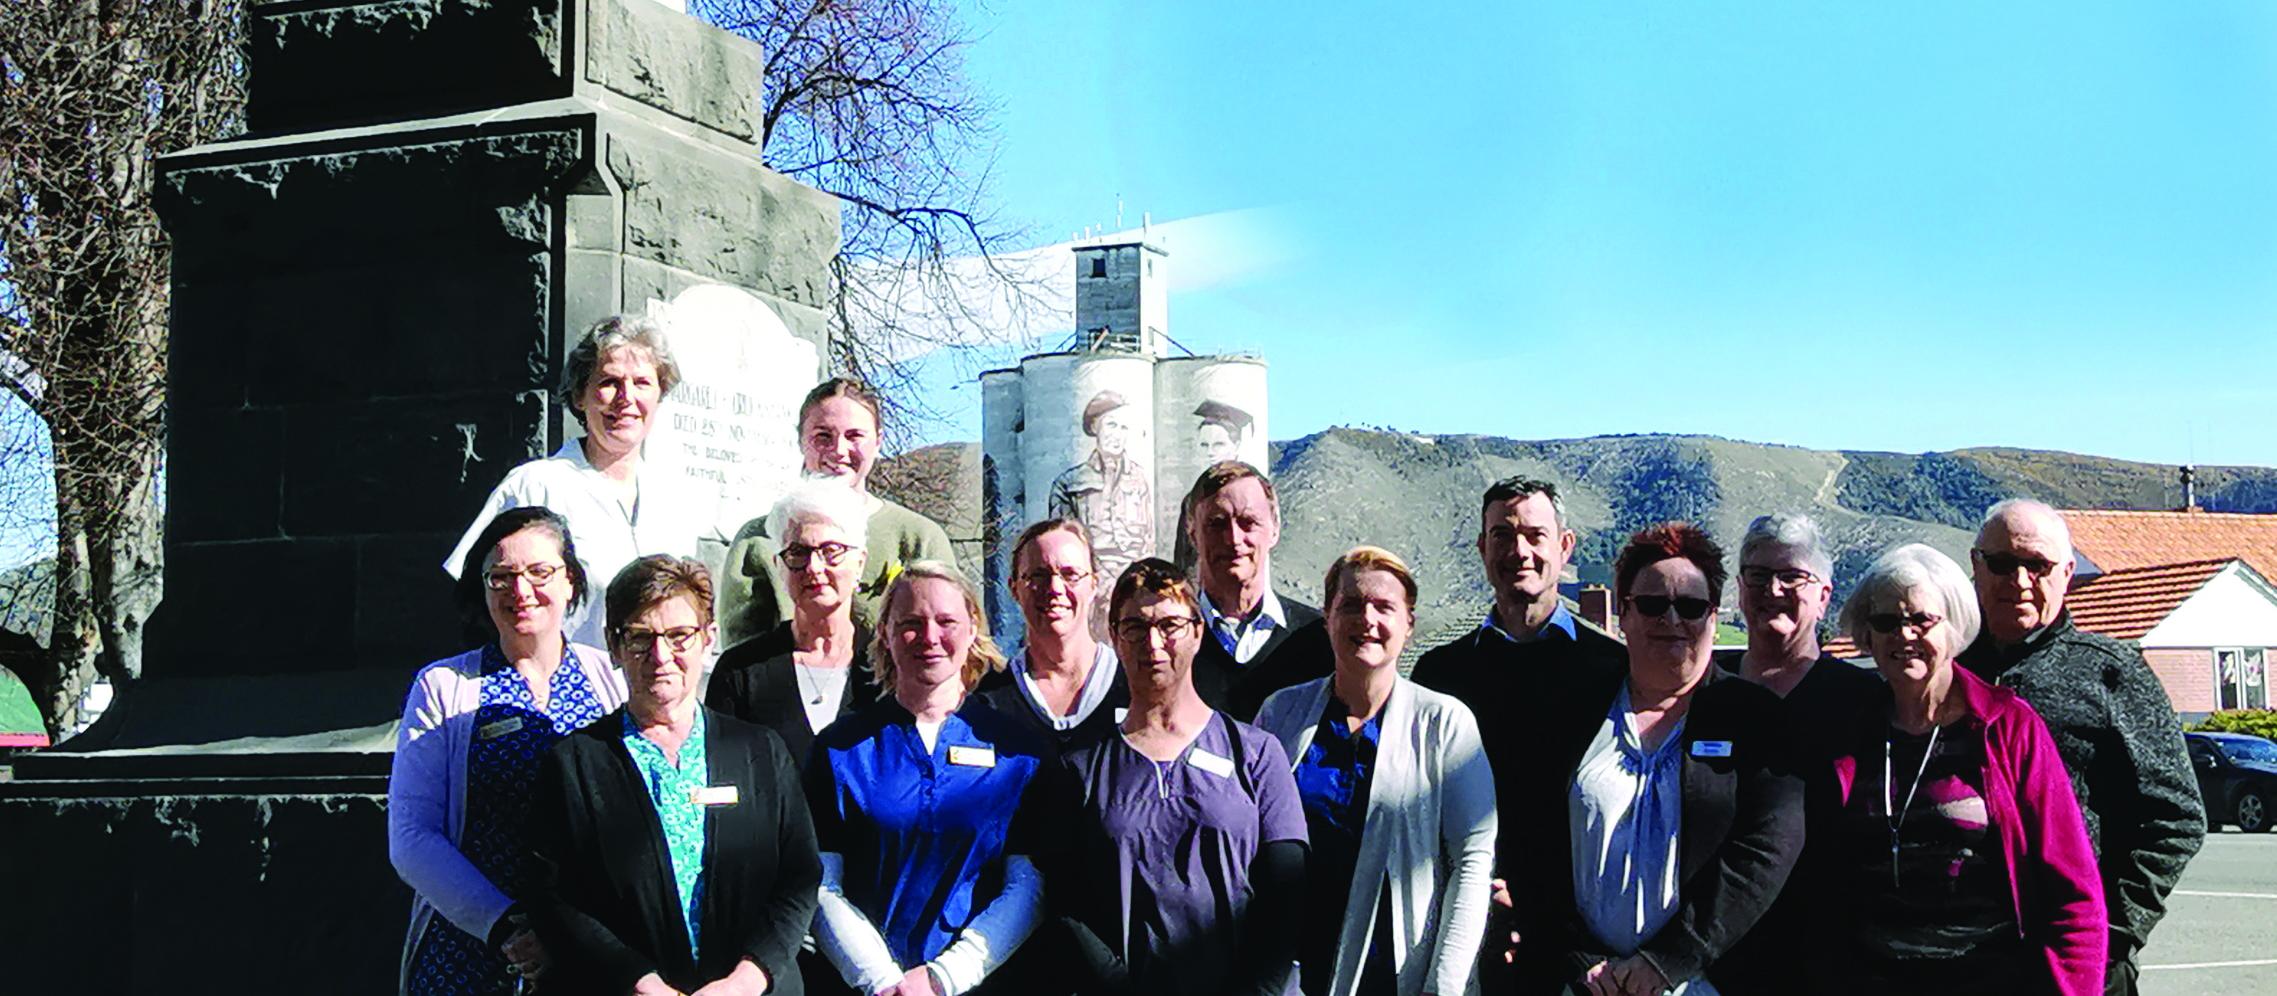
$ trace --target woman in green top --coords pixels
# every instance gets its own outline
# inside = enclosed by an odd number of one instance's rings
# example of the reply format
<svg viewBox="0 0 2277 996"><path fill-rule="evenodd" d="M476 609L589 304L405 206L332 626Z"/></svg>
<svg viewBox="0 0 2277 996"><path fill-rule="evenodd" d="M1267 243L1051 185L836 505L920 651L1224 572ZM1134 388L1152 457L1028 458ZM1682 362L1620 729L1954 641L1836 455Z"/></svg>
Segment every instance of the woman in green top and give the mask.
<svg viewBox="0 0 2277 996"><path fill-rule="evenodd" d="M864 383L838 376L818 384L803 400L798 421L804 474L812 478L841 478L864 497L869 509L865 565L855 592L853 620L863 630L874 630L879 601L888 585L905 564L926 560L955 563L955 554L941 525L900 504L870 495L866 484L878 457L882 422L880 401ZM765 516L746 522L733 541L724 565L719 611L726 646L769 631L787 618L788 600L776 571L777 541L768 535Z"/></svg>

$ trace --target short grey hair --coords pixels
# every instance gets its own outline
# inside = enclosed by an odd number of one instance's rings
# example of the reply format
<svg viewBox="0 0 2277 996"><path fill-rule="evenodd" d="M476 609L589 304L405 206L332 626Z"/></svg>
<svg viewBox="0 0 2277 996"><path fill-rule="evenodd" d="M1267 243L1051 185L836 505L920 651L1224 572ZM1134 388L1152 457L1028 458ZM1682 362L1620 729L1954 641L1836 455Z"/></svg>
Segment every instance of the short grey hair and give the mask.
<svg viewBox="0 0 2277 996"><path fill-rule="evenodd" d="M2017 497L1999 501L1988 508L1981 519L1977 537L1980 542L1986 529L1995 522L2013 513L2035 514L2044 519L2050 526L2049 532L2064 552L2057 563L2069 563L2075 560L2068 524L2059 511L2046 503L2029 498Z"/></svg>
<svg viewBox="0 0 2277 996"><path fill-rule="evenodd" d="M645 316L616 315L597 322L582 336L565 361L557 399L571 410L578 411L584 393L593 375L611 353L623 348L637 348L646 352L656 368L660 396L669 395L681 380L680 370L668 351L665 332L660 322Z"/></svg>
<svg viewBox="0 0 2277 996"><path fill-rule="evenodd" d="M781 497L771 508L767 517L767 534L779 542L784 540L792 526L801 521L820 520L836 527L846 535L848 544L858 549L866 549L869 510L867 497L839 479L832 478L802 481Z"/></svg>
<svg viewBox="0 0 2277 996"><path fill-rule="evenodd" d="M1738 558L1741 565L1746 563L1750 555L1767 546L1784 547L1798 552L1809 569L1824 581L1832 581L1833 564L1825 546L1822 532L1816 521L1806 514L1775 513L1755 518L1749 525L1739 546Z"/></svg>
<svg viewBox="0 0 2277 996"><path fill-rule="evenodd" d="M1949 557L1926 544L1912 543L1885 552L1865 570L1840 613L1841 628L1862 651L1871 647L1872 631L1867 617L1882 611L1893 611L1897 602L1910 595L1923 595L1941 604L1927 609L1941 615L1953 642L1944 649L1954 658L1975 641L1981 627L1981 612L1969 576Z"/></svg>

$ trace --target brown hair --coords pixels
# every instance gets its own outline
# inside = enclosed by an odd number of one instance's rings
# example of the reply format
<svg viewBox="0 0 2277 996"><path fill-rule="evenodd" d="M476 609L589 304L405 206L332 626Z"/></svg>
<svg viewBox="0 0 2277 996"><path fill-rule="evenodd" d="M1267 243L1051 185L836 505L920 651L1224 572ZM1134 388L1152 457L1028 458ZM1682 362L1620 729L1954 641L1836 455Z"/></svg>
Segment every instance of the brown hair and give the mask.
<svg viewBox="0 0 2277 996"><path fill-rule="evenodd" d="M1142 590L1168 600L1179 602L1191 610L1198 624L1201 619L1201 609L1194 585L1174 564L1159 558L1150 557L1133 562L1115 582L1111 592L1109 606L1109 625L1119 618L1122 610Z"/></svg>
<svg viewBox="0 0 2277 996"><path fill-rule="evenodd" d="M847 377L833 377L823 381L806 394L799 409L797 422L802 432L807 418L814 408L825 401L835 397L843 397L854 401L870 411L877 431L883 433L882 404L872 388L863 382Z"/></svg>
<svg viewBox="0 0 2277 996"><path fill-rule="evenodd" d="M1418 597L1418 585L1408 565L1396 555L1380 547L1362 545L1348 551L1331 564L1324 579L1322 602L1324 610L1332 609L1345 576L1369 570L1381 571L1392 575L1400 582L1407 601L1407 607L1411 617Z"/></svg>
<svg viewBox="0 0 2277 996"><path fill-rule="evenodd" d="M879 603L878 618L869 655L881 695L892 695L896 668L892 655L892 616L895 604L915 581L929 579L953 583L961 593L975 632L961 675L965 689L969 692L989 673L1006 669L1007 657L995 644L990 634L986 616L977 593L967 578L955 568L939 561L924 560L909 563L896 575Z"/></svg>
<svg viewBox="0 0 2277 996"><path fill-rule="evenodd" d="M1088 530L1079 520L1071 517L1061 516L1042 520L1027 527L1018 538L1012 552L1011 567L1016 579L1021 556L1035 543L1045 535L1057 531L1069 533L1083 543L1089 556L1090 570L1096 573L1099 566L1094 546Z"/></svg>
<svg viewBox="0 0 2277 996"><path fill-rule="evenodd" d="M1615 561L1615 598L1625 605L1631 583L1645 567L1664 560L1680 558L1688 560L1701 571L1707 582L1709 603L1720 604L1726 578L1725 553L1705 531L1689 522L1673 521L1646 527L1632 536Z"/></svg>
<svg viewBox="0 0 2277 996"><path fill-rule="evenodd" d="M609 582L604 597L608 637L613 645L625 626L633 617L663 604L675 597L686 597L696 612L700 626L709 627L713 621L713 582L709 569L699 560L654 553L632 561Z"/></svg>
<svg viewBox="0 0 2277 996"><path fill-rule="evenodd" d="M1255 467L1243 461L1227 460L1211 465L1200 474L1184 499L1181 508L1182 517L1190 517L1193 509L1200 503L1213 497L1236 482L1245 479L1256 479L1277 519L1279 512L1275 489L1270 479Z"/></svg>

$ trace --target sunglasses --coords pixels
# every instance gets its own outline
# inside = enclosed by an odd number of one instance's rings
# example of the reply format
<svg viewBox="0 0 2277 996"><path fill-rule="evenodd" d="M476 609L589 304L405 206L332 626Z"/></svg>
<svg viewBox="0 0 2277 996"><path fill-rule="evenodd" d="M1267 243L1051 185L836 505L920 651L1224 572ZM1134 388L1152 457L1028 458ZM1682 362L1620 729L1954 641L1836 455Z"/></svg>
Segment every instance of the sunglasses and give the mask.
<svg viewBox="0 0 2277 996"><path fill-rule="evenodd" d="M1647 617L1661 617L1673 608L1680 619L1688 621L1699 620L1714 607L1708 599L1686 596L1641 595L1628 597L1628 603Z"/></svg>
<svg viewBox="0 0 2277 996"><path fill-rule="evenodd" d="M1910 625L1918 631L1926 631L1942 621L1942 617L1924 612L1916 612L1909 614L1887 613L1870 614L1866 618L1866 622L1875 633L1889 634L1897 631L1901 626Z"/></svg>
<svg viewBox="0 0 2277 996"><path fill-rule="evenodd" d="M1989 552L1977 547L1971 551L1981 563L1993 574L2000 577L2013 577L2020 568L2034 578L2045 578L2058 566L2055 562L2035 556L2019 556L2014 554Z"/></svg>

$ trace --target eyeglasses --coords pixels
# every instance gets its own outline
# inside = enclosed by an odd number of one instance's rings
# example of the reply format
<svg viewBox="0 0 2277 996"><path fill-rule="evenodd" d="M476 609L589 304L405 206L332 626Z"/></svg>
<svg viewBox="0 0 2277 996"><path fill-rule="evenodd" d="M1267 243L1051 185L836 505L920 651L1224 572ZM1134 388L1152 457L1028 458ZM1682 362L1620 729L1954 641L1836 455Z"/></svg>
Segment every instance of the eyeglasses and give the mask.
<svg viewBox="0 0 2277 996"><path fill-rule="evenodd" d="M563 571L565 565L561 563L538 563L519 568L492 569L485 575L484 582L490 591L505 591L512 587L517 577L528 579L532 587L543 587Z"/></svg>
<svg viewBox="0 0 2277 996"><path fill-rule="evenodd" d="M1749 588L1759 590L1770 590L1775 582L1785 590L1795 590L1820 581L1817 576L1808 571L1799 569L1775 569L1758 566L1750 566L1741 568L1739 573L1740 581Z"/></svg>
<svg viewBox="0 0 2277 996"><path fill-rule="evenodd" d="M658 642L663 641L674 654L690 652L703 630L696 627L680 627L660 632L645 630L619 629L617 635L619 646L637 655L646 655L651 653Z"/></svg>
<svg viewBox="0 0 2277 996"><path fill-rule="evenodd" d="M1641 595L1628 597L1629 604L1646 617L1662 617L1673 607L1679 619L1689 621L1698 620L1707 614L1714 605L1706 599L1688 596Z"/></svg>
<svg viewBox="0 0 2277 996"><path fill-rule="evenodd" d="M1166 643L1174 642L1191 628L1198 627L1200 621L1190 616L1174 616L1151 621L1135 618L1130 618L1119 621L1113 627L1118 638L1125 643L1140 644L1146 641L1150 634L1160 636Z"/></svg>
<svg viewBox="0 0 2277 996"><path fill-rule="evenodd" d="M1909 625L1918 631L1926 631L1942 621L1941 616L1924 612L1916 612L1909 614L1887 613L1869 614L1865 621L1875 633L1888 634L1898 631L1901 626Z"/></svg>
<svg viewBox="0 0 2277 996"><path fill-rule="evenodd" d="M1067 567L1054 571L1038 569L1020 576L1019 580L1031 588L1038 590L1047 590L1054 578L1070 589L1095 576L1090 572L1073 567Z"/></svg>
<svg viewBox="0 0 2277 996"><path fill-rule="evenodd" d="M796 571L808 568L813 558L819 555L827 566L838 566L843 558L853 549L850 545L833 541L813 545L795 544L783 547L778 555L786 567Z"/></svg>
<svg viewBox="0 0 2277 996"><path fill-rule="evenodd" d="M1996 553L1973 547L1971 552L1993 575L2001 577L2013 577L2019 569L2026 571L2033 579L2047 578L2058 566L2055 562L2036 556L2023 556L2007 553Z"/></svg>

